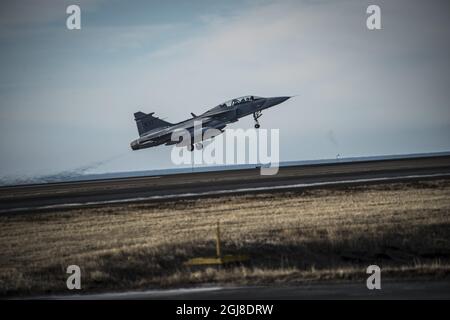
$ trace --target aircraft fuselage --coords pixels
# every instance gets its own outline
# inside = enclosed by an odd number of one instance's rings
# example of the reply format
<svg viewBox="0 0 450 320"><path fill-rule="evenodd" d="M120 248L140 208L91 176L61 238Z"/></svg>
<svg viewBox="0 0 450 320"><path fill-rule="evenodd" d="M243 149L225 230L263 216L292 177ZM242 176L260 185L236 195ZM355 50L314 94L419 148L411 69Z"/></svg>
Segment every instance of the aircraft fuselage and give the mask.
<svg viewBox="0 0 450 320"><path fill-rule="evenodd" d="M195 115L191 118L175 124L171 124L153 116L153 113L147 114L140 112L135 113L135 119L137 123L140 136L139 138L131 142L131 149L136 150L157 146L164 144L169 145L179 143L179 141L172 141L171 138L173 132L184 129L193 133L194 129L195 123L201 122L203 128L221 130L231 123L238 121L241 118L253 114L256 123L254 128L259 128L258 119L261 115L262 110L275 106L289 99L291 97L273 97L265 98L253 96L247 96L241 98L233 99L217 106L200 115Z"/></svg>

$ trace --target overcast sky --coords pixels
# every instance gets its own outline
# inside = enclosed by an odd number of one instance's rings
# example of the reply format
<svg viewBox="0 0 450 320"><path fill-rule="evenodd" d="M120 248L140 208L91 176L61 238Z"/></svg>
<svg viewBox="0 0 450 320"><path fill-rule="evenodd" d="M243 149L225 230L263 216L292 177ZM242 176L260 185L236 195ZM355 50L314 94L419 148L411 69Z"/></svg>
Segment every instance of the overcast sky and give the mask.
<svg viewBox="0 0 450 320"><path fill-rule="evenodd" d="M450 1L132 1L41 1L7 0L0 3L0 177L43 175L86 168L88 173L171 168L170 147L164 146L132 152L128 144L138 136L133 117L135 111L153 112L168 121L177 122L234 97L250 94L261 96L298 95L291 100L265 112L260 121L262 128L280 128L281 160L299 160L357 156L450 151ZM66 6L78 3L81 8L82 30L72 31L66 29ZM381 6L382 30L370 31L366 28L366 8L370 3ZM250 128L254 124L250 117L233 124L232 128Z"/></svg>

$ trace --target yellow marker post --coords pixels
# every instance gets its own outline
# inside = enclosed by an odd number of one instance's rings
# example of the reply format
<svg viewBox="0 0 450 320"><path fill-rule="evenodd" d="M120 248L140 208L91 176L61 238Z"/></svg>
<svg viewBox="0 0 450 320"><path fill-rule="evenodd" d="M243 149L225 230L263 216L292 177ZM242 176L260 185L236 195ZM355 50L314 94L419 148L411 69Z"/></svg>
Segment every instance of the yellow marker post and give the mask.
<svg viewBox="0 0 450 320"><path fill-rule="evenodd" d="M222 258L221 251L221 247L220 230L220 223L218 220L217 224L216 235L216 254L217 258L221 260Z"/></svg>
<svg viewBox="0 0 450 320"><path fill-rule="evenodd" d="M223 256L221 248L221 239L220 224L221 223L217 222L216 231L216 257L202 257L194 258L190 259L183 264L187 266L202 265L221 265L229 263L243 262L249 259L247 255L227 255Z"/></svg>

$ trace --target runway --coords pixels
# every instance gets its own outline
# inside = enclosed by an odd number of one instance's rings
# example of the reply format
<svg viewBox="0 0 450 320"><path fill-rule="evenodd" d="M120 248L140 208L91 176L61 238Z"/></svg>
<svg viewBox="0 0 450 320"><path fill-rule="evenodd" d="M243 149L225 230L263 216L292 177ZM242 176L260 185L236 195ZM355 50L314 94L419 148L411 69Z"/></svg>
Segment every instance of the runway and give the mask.
<svg viewBox="0 0 450 320"><path fill-rule="evenodd" d="M336 299L340 300L357 299L444 299L450 299L450 283L448 279L432 280L410 281L404 280L400 281L382 280L381 289L377 290L371 290L367 289L365 281L355 282L343 282L325 283L315 282L298 285L280 286L253 286L231 287L208 287L162 290L135 291L114 293L91 294L65 295L36 297L32 299L81 300L151 300L155 299L160 300L265 300L319 300Z"/></svg>
<svg viewBox="0 0 450 320"><path fill-rule="evenodd" d="M450 155L401 159L366 161L281 167L277 175L269 176L262 176L259 169L230 170L226 171L176 174L171 175L73 182L2 187L0 189L0 214L23 213L33 213L43 211L85 207L149 201L167 201L172 199L206 197L234 194L261 192L272 192L322 187L338 187L342 186L443 178L450 178Z"/></svg>

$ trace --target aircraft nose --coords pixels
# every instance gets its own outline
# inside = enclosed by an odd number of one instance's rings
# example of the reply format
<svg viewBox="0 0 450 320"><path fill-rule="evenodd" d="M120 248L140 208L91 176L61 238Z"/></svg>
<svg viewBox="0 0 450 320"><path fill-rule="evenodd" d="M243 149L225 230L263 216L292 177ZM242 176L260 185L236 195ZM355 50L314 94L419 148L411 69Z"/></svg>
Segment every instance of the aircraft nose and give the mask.
<svg viewBox="0 0 450 320"><path fill-rule="evenodd" d="M283 96L279 97L275 97L269 98L269 102L268 100L270 106L274 106L279 104L291 98L290 96Z"/></svg>
<svg viewBox="0 0 450 320"><path fill-rule="evenodd" d="M279 104L291 98L290 96L283 96L281 97L275 97L274 100L275 104Z"/></svg>
<svg viewBox="0 0 450 320"><path fill-rule="evenodd" d="M137 140L135 140L131 142L130 145L131 149L134 150L138 150L139 148L139 146Z"/></svg>

